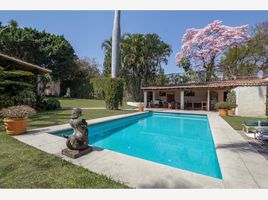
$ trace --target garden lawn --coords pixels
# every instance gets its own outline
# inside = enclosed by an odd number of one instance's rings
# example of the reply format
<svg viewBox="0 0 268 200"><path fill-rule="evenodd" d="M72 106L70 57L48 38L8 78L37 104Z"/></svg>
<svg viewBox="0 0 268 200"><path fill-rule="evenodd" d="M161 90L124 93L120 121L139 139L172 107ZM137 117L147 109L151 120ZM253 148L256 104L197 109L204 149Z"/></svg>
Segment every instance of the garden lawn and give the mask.
<svg viewBox="0 0 268 200"><path fill-rule="evenodd" d="M57 125L69 123L70 118L72 110L55 110L57 111L53 111L39 112L35 115L30 118L29 123L29 127L30 129L43 127ZM136 111L116 110L96 109L84 109L86 110L82 110L82 118L85 118L86 120L91 119L116 115L131 113Z"/></svg>
<svg viewBox="0 0 268 200"><path fill-rule="evenodd" d="M106 107L105 102L104 100L89 99L85 99L67 98L57 98L60 102L61 103L61 107L76 108L74 107L85 108L104 108ZM131 108L133 107L127 105L126 102L123 102L122 109Z"/></svg>
<svg viewBox="0 0 268 200"><path fill-rule="evenodd" d="M126 185L116 182L107 177L93 173L81 167L72 164L53 155L41 151L35 148L20 142L10 136L6 135L3 131L3 127L0 127L0 188L126 188ZM69 122L71 113L71 110L57 110L55 111L40 112L29 119L29 129L55 125L64 124ZM91 119L134 112L135 111L125 111L121 110L115 111L111 111L104 109L100 109L96 110L83 110L83 118L87 119Z"/></svg>
<svg viewBox="0 0 268 200"><path fill-rule="evenodd" d="M72 164L53 155L41 151L18 141L12 137L7 135L3 132L0 132L0 188L126 188L127 186L116 182L107 177L91 172L81 167Z"/></svg>
<svg viewBox="0 0 268 200"><path fill-rule="evenodd" d="M232 116L224 116L226 117L222 117L225 121L229 123L235 130L242 130L242 124L246 121L259 121L257 120L263 121L267 121L267 118L260 118L248 117Z"/></svg>

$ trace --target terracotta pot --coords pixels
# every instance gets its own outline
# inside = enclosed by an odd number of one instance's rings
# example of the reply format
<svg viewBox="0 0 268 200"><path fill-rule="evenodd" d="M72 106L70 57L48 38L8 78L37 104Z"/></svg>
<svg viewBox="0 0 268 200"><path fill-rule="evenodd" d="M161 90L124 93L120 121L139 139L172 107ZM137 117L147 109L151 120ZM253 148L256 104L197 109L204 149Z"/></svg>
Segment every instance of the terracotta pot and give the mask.
<svg viewBox="0 0 268 200"><path fill-rule="evenodd" d="M234 109L230 109L232 110L228 110L227 113L229 116L233 116L235 114Z"/></svg>
<svg viewBox="0 0 268 200"><path fill-rule="evenodd" d="M139 105L139 112L144 112L144 105L140 104L142 105Z"/></svg>
<svg viewBox="0 0 268 200"><path fill-rule="evenodd" d="M218 112L219 110L219 115L222 116L227 116L227 110L225 109L219 109Z"/></svg>
<svg viewBox="0 0 268 200"><path fill-rule="evenodd" d="M4 126L6 130L6 133L10 135L17 135L25 133L27 130L28 123L28 119L27 118L23 118L15 119L4 118Z"/></svg>

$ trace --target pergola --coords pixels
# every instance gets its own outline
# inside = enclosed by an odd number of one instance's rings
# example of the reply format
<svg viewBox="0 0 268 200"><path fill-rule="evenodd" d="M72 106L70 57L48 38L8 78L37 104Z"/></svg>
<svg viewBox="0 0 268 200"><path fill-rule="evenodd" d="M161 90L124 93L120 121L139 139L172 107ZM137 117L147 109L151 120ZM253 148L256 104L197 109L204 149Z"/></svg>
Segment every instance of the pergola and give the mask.
<svg viewBox="0 0 268 200"><path fill-rule="evenodd" d="M13 57L0 53L0 66L4 68L5 69L19 69L27 71L30 71L34 73L40 74L47 73L51 73L52 71L48 69L44 68L34 64L29 63L17 58Z"/></svg>

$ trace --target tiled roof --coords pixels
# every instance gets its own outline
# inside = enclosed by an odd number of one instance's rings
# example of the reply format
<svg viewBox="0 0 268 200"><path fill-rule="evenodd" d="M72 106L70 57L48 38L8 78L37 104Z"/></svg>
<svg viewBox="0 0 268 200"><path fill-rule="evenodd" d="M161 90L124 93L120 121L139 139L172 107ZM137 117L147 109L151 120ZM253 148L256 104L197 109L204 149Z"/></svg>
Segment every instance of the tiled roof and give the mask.
<svg viewBox="0 0 268 200"><path fill-rule="evenodd" d="M193 82L183 83L176 85L157 86L142 87L142 89L149 90L166 89L170 89L189 88L208 88L227 87L246 86L255 86L268 85L268 80L263 79L259 78L254 78L252 79L246 79L228 80L223 80L207 82L203 82L195 83Z"/></svg>

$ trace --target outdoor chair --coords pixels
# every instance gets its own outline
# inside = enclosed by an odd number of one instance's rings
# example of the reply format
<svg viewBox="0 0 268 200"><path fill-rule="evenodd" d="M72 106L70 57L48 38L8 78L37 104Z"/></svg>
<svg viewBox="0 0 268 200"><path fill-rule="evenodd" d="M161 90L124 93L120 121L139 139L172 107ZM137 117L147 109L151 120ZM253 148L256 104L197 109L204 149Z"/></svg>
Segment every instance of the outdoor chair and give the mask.
<svg viewBox="0 0 268 200"><path fill-rule="evenodd" d="M168 103L168 108L171 109L175 109L175 102L173 101Z"/></svg>
<svg viewBox="0 0 268 200"><path fill-rule="evenodd" d="M264 127L268 128L268 122L264 122L252 121L247 121L249 122L244 122L242 125L243 131L247 133L249 133L249 129L253 129L255 131L257 128Z"/></svg>
<svg viewBox="0 0 268 200"><path fill-rule="evenodd" d="M260 127L262 128L257 128L254 132L254 138L262 141L266 139L268 139L268 127Z"/></svg>

